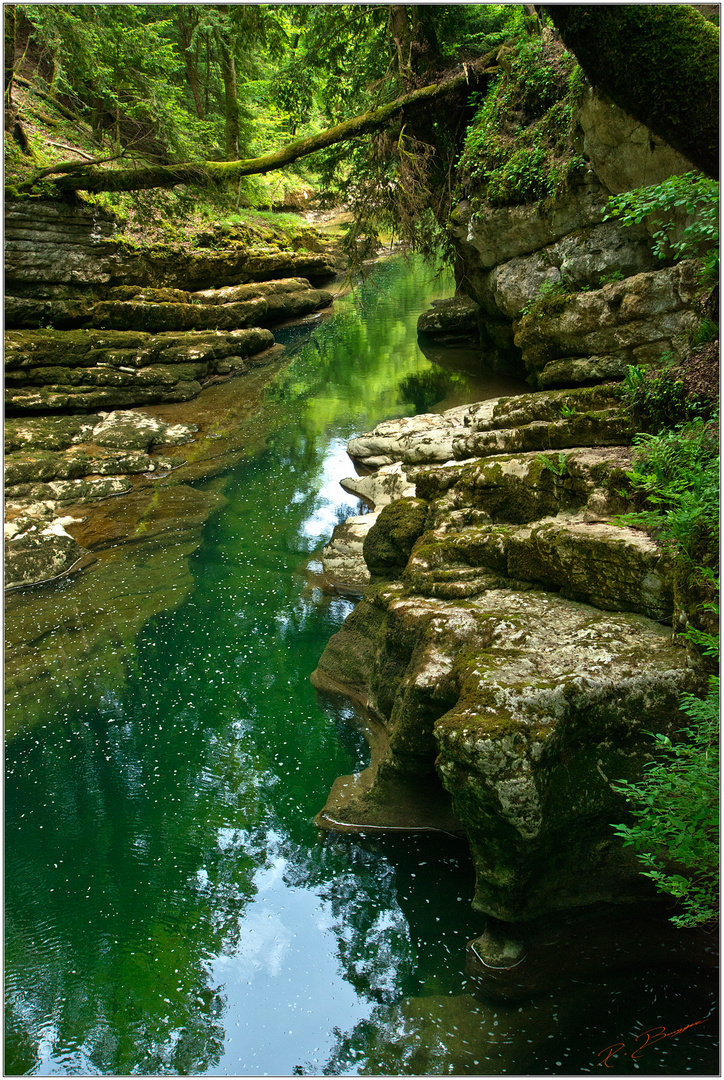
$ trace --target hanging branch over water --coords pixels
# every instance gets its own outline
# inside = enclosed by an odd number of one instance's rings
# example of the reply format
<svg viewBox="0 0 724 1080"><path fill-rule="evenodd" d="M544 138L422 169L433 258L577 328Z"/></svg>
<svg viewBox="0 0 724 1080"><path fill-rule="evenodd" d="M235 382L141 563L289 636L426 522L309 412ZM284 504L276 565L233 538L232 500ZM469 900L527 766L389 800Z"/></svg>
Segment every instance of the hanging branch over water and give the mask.
<svg viewBox="0 0 724 1080"><path fill-rule="evenodd" d="M496 49L474 62L464 66L463 71L446 80L417 89L387 104L375 108L332 127L316 135L295 141L276 151L253 158L222 162L192 162L175 165L146 166L140 165L125 169L105 170L78 162L60 163L42 172L44 177L52 176L55 187L60 193L81 190L91 192L127 191L173 187L177 185L205 186L210 184L237 180L242 177L281 169L297 160L333 145L380 129L397 114L407 109L418 109L447 94L469 93L478 90L497 69L494 65ZM40 176L35 176L34 180L22 186L20 190L32 192Z"/></svg>

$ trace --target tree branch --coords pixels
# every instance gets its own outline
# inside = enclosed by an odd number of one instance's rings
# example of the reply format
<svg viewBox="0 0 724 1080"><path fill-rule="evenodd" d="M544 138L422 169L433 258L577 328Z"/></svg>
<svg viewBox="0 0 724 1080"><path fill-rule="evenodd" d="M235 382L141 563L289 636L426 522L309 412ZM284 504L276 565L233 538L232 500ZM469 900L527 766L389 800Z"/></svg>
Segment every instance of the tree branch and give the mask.
<svg viewBox="0 0 724 1080"><path fill-rule="evenodd" d="M449 79L413 91L391 102L368 111L313 136L295 141L276 151L254 158L225 162L193 162L161 166L147 166L118 170L102 170L89 165L67 163L45 171L44 175L60 174L54 184L59 191L125 191L171 187L182 184L201 186L228 181L235 181L244 176L267 173L284 167L301 158L340 142L352 139L383 127L393 116L405 109L419 108L448 93L475 90L493 71L486 66L494 60L494 50ZM32 181L19 190L32 191Z"/></svg>

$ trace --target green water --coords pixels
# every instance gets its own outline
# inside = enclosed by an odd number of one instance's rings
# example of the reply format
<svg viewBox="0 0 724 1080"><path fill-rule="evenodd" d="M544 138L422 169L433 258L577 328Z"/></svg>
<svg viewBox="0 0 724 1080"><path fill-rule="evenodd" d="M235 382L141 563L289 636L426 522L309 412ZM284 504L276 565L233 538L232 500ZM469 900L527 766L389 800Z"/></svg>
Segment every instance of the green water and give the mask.
<svg viewBox="0 0 724 1080"><path fill-rule="evenodd" d="M269 435L261 444L240 427L236 442L247 449L220 475L197 468L192 483L178 478L187 504L211 514L115 549L82 579L16 595L6 608L8 652L33 661L37 678L17 682L7 700L6 798L6 1074L408 1075L594 1071L602 1049L656 1022L678 1026L707 1004L682 985L665 994L644 982L591 987L521 1008L483 1006L472 997L463 972L465 941L483 931L483 918L472 911L473 876L465 846L446 837L396 836L376 840L317 834L312 822L336 776L364 766L367 748L354 731L351 708L316 695L308 679L325 645L353 605L320 588L318 555L337 521L357 509L338 483L350 470L345 441L386 418L503 392L505 386L461 373L471 357L459 351L444 370L428 362L416 346L415 321L434 289L421 269L389 265L363 294L343 305L272 379L259 417ZM658 1073L715 1070L715 1031L703 1025L653 1048L640 1065ZM153 592L154 610L136 629L129 613ZM609 1063L619 1073L630 1063L620 1054Z"/></svg>

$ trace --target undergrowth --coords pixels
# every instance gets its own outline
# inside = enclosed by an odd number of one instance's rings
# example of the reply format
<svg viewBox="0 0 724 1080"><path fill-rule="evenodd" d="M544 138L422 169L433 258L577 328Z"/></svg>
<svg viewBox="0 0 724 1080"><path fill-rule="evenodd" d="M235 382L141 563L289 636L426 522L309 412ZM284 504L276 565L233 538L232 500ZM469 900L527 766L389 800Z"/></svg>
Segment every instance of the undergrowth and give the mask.
<svg viewBox="0 0 724 1080"><path fill-rule="evenodd" d="M660 733L651 733L656 754L639 782L620 781L613 787L630 802L633 824L616 824L613 829L626 845L635 847L643 874L678 903L671 920L678 928L712 924L718 917L719 761L719 678L711 675L706 696L684 695L679 706L690 722L672 738ZM645 383L636 375L631 395L651 417L657 417L658 431L641 432L634 440L634 467L626 473L632 490L622 493L639 505L637 509L619 519L621 523L645 529L672 552L679 579L686 581L689 594L704 598L697 613L708 612L710 624L718 614L719 568L719 447L717 415L698 416L666 428L666 417L686 411L679 384L664 371ZM684 636L713 665L718 661L719 634L691 625Z"/></svg>
<svg viewBox="0 0 724 1080"><path fill-rule="evenodd" d="M583 167L584 160L575 144L575 114L585 83L584 77L574 58L555 40L537 37L526 38L520 33L508 56L506 67L488 91L468 132L459 165L463 188L473 195L473 207L518 205L560 193L576 171Z"/></svg>
<svg viewBox="0 0 724 1080"><path fill-rule="evenodd" d="M647 764L644 777L639 783L619 782L613 789L626 796L633 807L634 824L614 824L614 830L626 846L633 846L644 868L643 875L653 881L657 888L673 897L681 910L670 919L679 928L713 924L718 919L719 853L719 678L711 677L707 696L701 699L690 694L682 696L681 707L690 723L677 733L675 743L666 735L652 733L659 755L658 759Z"/></svg>

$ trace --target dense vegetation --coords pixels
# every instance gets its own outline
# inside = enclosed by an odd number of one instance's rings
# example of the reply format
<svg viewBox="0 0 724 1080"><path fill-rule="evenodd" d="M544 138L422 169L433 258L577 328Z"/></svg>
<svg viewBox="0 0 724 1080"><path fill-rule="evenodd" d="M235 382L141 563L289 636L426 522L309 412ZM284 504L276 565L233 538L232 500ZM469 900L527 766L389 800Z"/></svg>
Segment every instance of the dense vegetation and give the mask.
<svg viewBox="0 0 724 1080"><path fill-rule="evenodd" d="M631 803L634 823L615 825L616 833L636 850L647 877L678 902L672 921L680 928L717 922L719 907L719 689L718 664L720 459L718 399L698 386L686 385L687 368L718 353L718 320L714 321L718 292L718 183L692 173L609 199L610 213L630 226L649 216L657 224L653 234L653 249L660 259L700 256L702 322L694 337L688 363L678 368L662 357L662 366L652 370L631 366L623 386L626 404L640 432L634 439L634 468L628 472L629 491L638 507L621 521L648 530L673 553L679 603L688 613L684 639L707 659L713 671L705 698L685 695L680 706L689 723L673 739L661 734L652 735L656 753L639 783L621 781L616 787ZM686 208L688 224L682 229L675 228L674 211Z"/></svg>
<svg viewBox="0 0 724 1080"><path fill-rule="evenodd" d="M11 193L55 194L75 189L119 192L136 188L191 184L205 189L201 198L218 208L283 203L285 190L321 186L332 205L353 201L359 208L357 234L395 224L413 239L431 230L427 209L438 201L442 215L449 209L440 179L450 175L471 112L466 94L487 84L477 73L486 56L521 24L520 9L503 5L468 5L433 8L389 5L29 5L6 7L6 114L11 111L13 138L5 140ZM33 140L33 128L40 115L58 128L58 140ZM259 176L287 164L285 176L265 182ZM113 208L127 208L129 201L116 194L104 200ZM76 122L75 138L64 126Z"/></svg>

